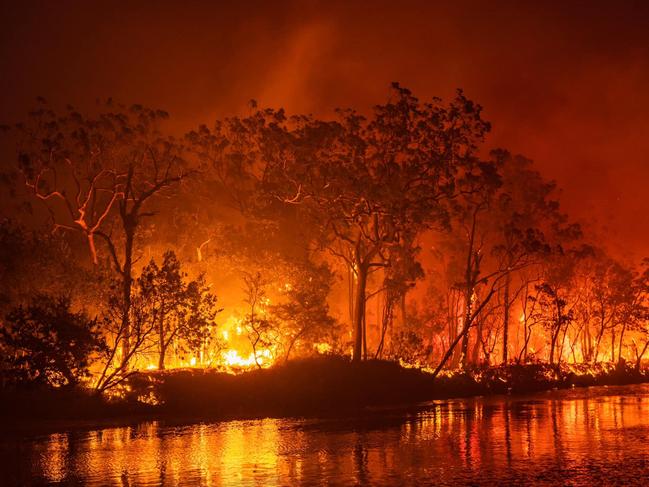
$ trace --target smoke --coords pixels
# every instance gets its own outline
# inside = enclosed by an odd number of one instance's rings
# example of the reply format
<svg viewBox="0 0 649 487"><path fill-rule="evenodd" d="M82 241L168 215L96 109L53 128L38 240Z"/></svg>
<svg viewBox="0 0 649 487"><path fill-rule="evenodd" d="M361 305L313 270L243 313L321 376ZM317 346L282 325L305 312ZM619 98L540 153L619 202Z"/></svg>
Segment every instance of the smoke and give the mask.
<svg viewBox="0 0 649 487"><path fill-rule="evenodd" d="M180 132L222 116L246 113L248 100L255 98L264 106L285 107L288 111L330 116L334 108L352 106L364 112L385 100L390 82L398 80L421 98L450 97L458 86L483 106L494 127L488 146L503 146L534 159L543 172L563 187L565 207L578 217L608 228L606 242L648 255L649 207L644 191L649 177L649 131L647 83L649 79L649 4L636 2L555 2L399 2L310 2L189 3L169 2L123 4L62 2L34 5L6 2L0 10L0 124L15 121L29 109L30 101L38 94L59 105L90 106L98 96L159 106L172 112L172 129Z"/></svg>

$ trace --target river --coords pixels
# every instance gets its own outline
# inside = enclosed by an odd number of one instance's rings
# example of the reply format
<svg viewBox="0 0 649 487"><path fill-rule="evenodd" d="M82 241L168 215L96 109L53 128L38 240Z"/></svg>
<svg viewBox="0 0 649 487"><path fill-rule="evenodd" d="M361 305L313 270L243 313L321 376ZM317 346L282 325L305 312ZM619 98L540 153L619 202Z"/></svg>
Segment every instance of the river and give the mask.
<svg viewBox="0 0 649 487"><path fill-rule="evenodd" d="M369 412L354 418L302 419L270 419L178 425L151 422L125 427L70 431L43 435L11 436L0 439L0 483L10 485L78 484L83 485L222 485L227 486L330 485L649 485L649 384L554 391L526 396L500 396L431 402L415 410L395 409Z"/></svg>

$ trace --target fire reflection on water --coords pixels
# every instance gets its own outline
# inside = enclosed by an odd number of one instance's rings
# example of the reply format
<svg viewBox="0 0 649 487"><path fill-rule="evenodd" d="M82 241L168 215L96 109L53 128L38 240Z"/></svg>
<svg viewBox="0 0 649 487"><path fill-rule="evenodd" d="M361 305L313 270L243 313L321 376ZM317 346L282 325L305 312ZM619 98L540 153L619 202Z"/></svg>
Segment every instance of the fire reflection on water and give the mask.
<svg viewBox="0 0 649 487"><path fill-rule="evenodd" d="M176 426L152 422L131 427L111 428L88 432L59 433L27 440L1 439L4 468L18 484L32 477L53 483L76 481L91 485L150 485L188 483L206 485L273 485L330 483L353 484L436 483L533 480L555 482L569 473L573 482L586 484L608 480L603 475L626 475L629 482L645 478L642 465L649 465L649 452L643 442L649 431L649 386L631 386L623 388L559 391L519 399L505 398L470 399L434 403L417 413L382 412L369 414L357 419L300 420L296 419L271 419Z"/></svg>

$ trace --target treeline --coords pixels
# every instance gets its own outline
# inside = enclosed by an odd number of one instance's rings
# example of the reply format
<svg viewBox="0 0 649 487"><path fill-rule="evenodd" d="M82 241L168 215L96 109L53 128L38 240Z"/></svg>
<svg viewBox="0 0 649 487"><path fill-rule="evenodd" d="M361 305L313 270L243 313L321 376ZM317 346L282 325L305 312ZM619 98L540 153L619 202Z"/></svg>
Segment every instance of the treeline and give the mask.
<svg viewBox="0 0 649 487"><path fill-rule="evenodd" d="M319 353L350 354L354 361L379 357L440 370L486 363L634 361L638 369L649 345L649 269L612 258L561 211L554 182L546 180L529 160L500 149L485 154L484 140L490 129L479 107L459 91L452 100L423 102L395 83L388 101L366 117L352 110L338 110L334 121L251 106L249 116L222 119L178 137L163 132L167 113L137 105L128 107L108 102L91 114L52 110L43 100L23 123L10 127L5 138L16 157L3 178L8 196L3 202L4 219L0 228L3 324L1 334L3 383L91 384L98 391L110 390L139 369L172 366L258 366Z"/></svg>

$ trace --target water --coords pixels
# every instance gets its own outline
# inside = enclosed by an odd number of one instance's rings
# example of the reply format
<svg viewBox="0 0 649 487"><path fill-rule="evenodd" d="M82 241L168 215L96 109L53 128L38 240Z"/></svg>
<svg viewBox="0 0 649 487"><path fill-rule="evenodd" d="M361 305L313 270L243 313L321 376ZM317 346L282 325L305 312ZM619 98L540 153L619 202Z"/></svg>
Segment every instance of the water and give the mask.
<svg viewBox="0 0 649 487"><path fill-rule="evenodd" d="M135 426L60 433L25 438L7 437L0 439L0 482L9 485L75 484L90 485L309 485L619 485L649 485L649 385L555 391L522 397L499 397L433 402L415 412L375 411L354 419L271 419L176 426L154 421Z"/></svg>

